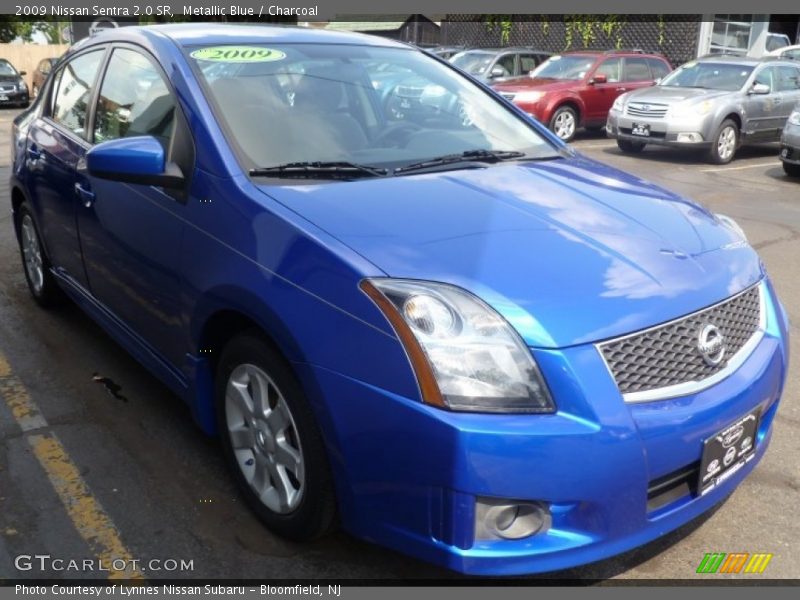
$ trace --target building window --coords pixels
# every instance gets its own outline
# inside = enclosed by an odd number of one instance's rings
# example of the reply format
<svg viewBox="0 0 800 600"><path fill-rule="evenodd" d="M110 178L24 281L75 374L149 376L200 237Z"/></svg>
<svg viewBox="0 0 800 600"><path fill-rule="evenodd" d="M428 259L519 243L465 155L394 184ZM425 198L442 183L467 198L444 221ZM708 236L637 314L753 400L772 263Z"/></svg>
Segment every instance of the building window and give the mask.
<svg viewBox="0 0 800 600"><path fill-rule="evenodd" d="M710 54L720 54L724 53L742 55L746 54L750 46L750 41L752 26L752 15L715 15L714 20L710 48Z"/></svg>

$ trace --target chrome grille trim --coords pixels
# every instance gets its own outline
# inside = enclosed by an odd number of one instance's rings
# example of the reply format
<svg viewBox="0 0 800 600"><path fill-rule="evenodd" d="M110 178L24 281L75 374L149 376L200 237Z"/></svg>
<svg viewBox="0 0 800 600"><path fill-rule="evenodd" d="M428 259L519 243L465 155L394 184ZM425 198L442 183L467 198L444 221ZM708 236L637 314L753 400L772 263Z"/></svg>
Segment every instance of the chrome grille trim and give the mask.
<svg viewBox="0 0 800 600"><path fill-rule="evenodd" d="M0 93L12 93L16 91L16 85L12 84L10 85L4 85L0 86Z"/></svg>
<svg viewBox="0 0 800 600"><path fill-rule="evenodd" d="M651 118L663 118L666 114L668 109L668 105L664 104L641 102L629 102L626 107L626 115L633 116ZM648 107L647 111L644 107Z"/></svg>
<svg viewBox="0 0 800 600"><path fill-rule="evenodd" d="M623 400L627 403L649 402L683 396L696 393L715 385L729 376L742 365L762 339L766 328L766 294L765 283L762 281L741 292L718 303L677 319L623 336L595 344L602 359L611 376L622 393ZM759 312L758 322L752 334L725 362L723 367L707 376L670 385L638 391L623 391L618 384L614 371L606 356L604 349L627 339L638 337L657 330L674 326L684 321L701 318L705 313L714 311L754 291L757 291Z"/></svg>

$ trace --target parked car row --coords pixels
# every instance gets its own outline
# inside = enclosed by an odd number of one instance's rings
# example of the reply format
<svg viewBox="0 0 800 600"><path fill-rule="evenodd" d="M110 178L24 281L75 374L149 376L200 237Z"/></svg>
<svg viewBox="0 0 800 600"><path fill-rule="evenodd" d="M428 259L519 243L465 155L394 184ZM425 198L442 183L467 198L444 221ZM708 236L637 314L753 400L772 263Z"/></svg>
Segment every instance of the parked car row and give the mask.
<svg viewBox="0 0 800 600"><path fill-rule="evenodd" d="M32 75L32 84L30 90L23 77L28 74L24 70L18 71L12 63L6 59L0 58L0 106L10 106L27 107L31 99L37 96L52 68L58 61L57 57L41 59Z"/></svg>

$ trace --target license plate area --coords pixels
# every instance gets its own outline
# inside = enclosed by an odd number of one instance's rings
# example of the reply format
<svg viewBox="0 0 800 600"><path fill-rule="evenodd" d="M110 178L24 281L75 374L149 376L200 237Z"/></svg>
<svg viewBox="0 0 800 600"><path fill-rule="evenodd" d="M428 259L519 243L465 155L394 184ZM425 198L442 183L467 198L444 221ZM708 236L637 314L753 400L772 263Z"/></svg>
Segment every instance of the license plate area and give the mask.
<svg viewBox="0 0 800 600"><path fill-rule="evenodd" d="M633 122L631 131L632 135L635 135L645 137L650 137L650 124L645 124L637 123Z"/></svg>
<svg viewBox="0 0 800 600"><path fill-rule="evenodd" d="M759 410L754 410L727 426L717 433L705 440L699 472L698 493L703 496L738 471L755 456L756 440L759 418Z"/></svg>
<svg viewBox="0 0 800 600"><path fill-rule="evenodd" d="M9 97L6 95L1 95L0 93L0 101L5 101L9 100Z"/></svg>

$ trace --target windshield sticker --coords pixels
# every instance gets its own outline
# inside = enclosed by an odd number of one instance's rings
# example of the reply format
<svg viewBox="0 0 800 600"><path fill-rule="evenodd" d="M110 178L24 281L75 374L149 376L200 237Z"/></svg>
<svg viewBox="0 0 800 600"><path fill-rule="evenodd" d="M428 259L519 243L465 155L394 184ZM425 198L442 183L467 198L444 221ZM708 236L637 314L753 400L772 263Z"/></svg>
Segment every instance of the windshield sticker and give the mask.
<svg viewBox="0 0 800 600"><path fill-rule="evenodd" d="M269 62L283 60L286 56L284 52L277 50L268 48L247 46L219 46L199 49L191 52L190 56L195 59L199 60L232 63Z"/></svg>

